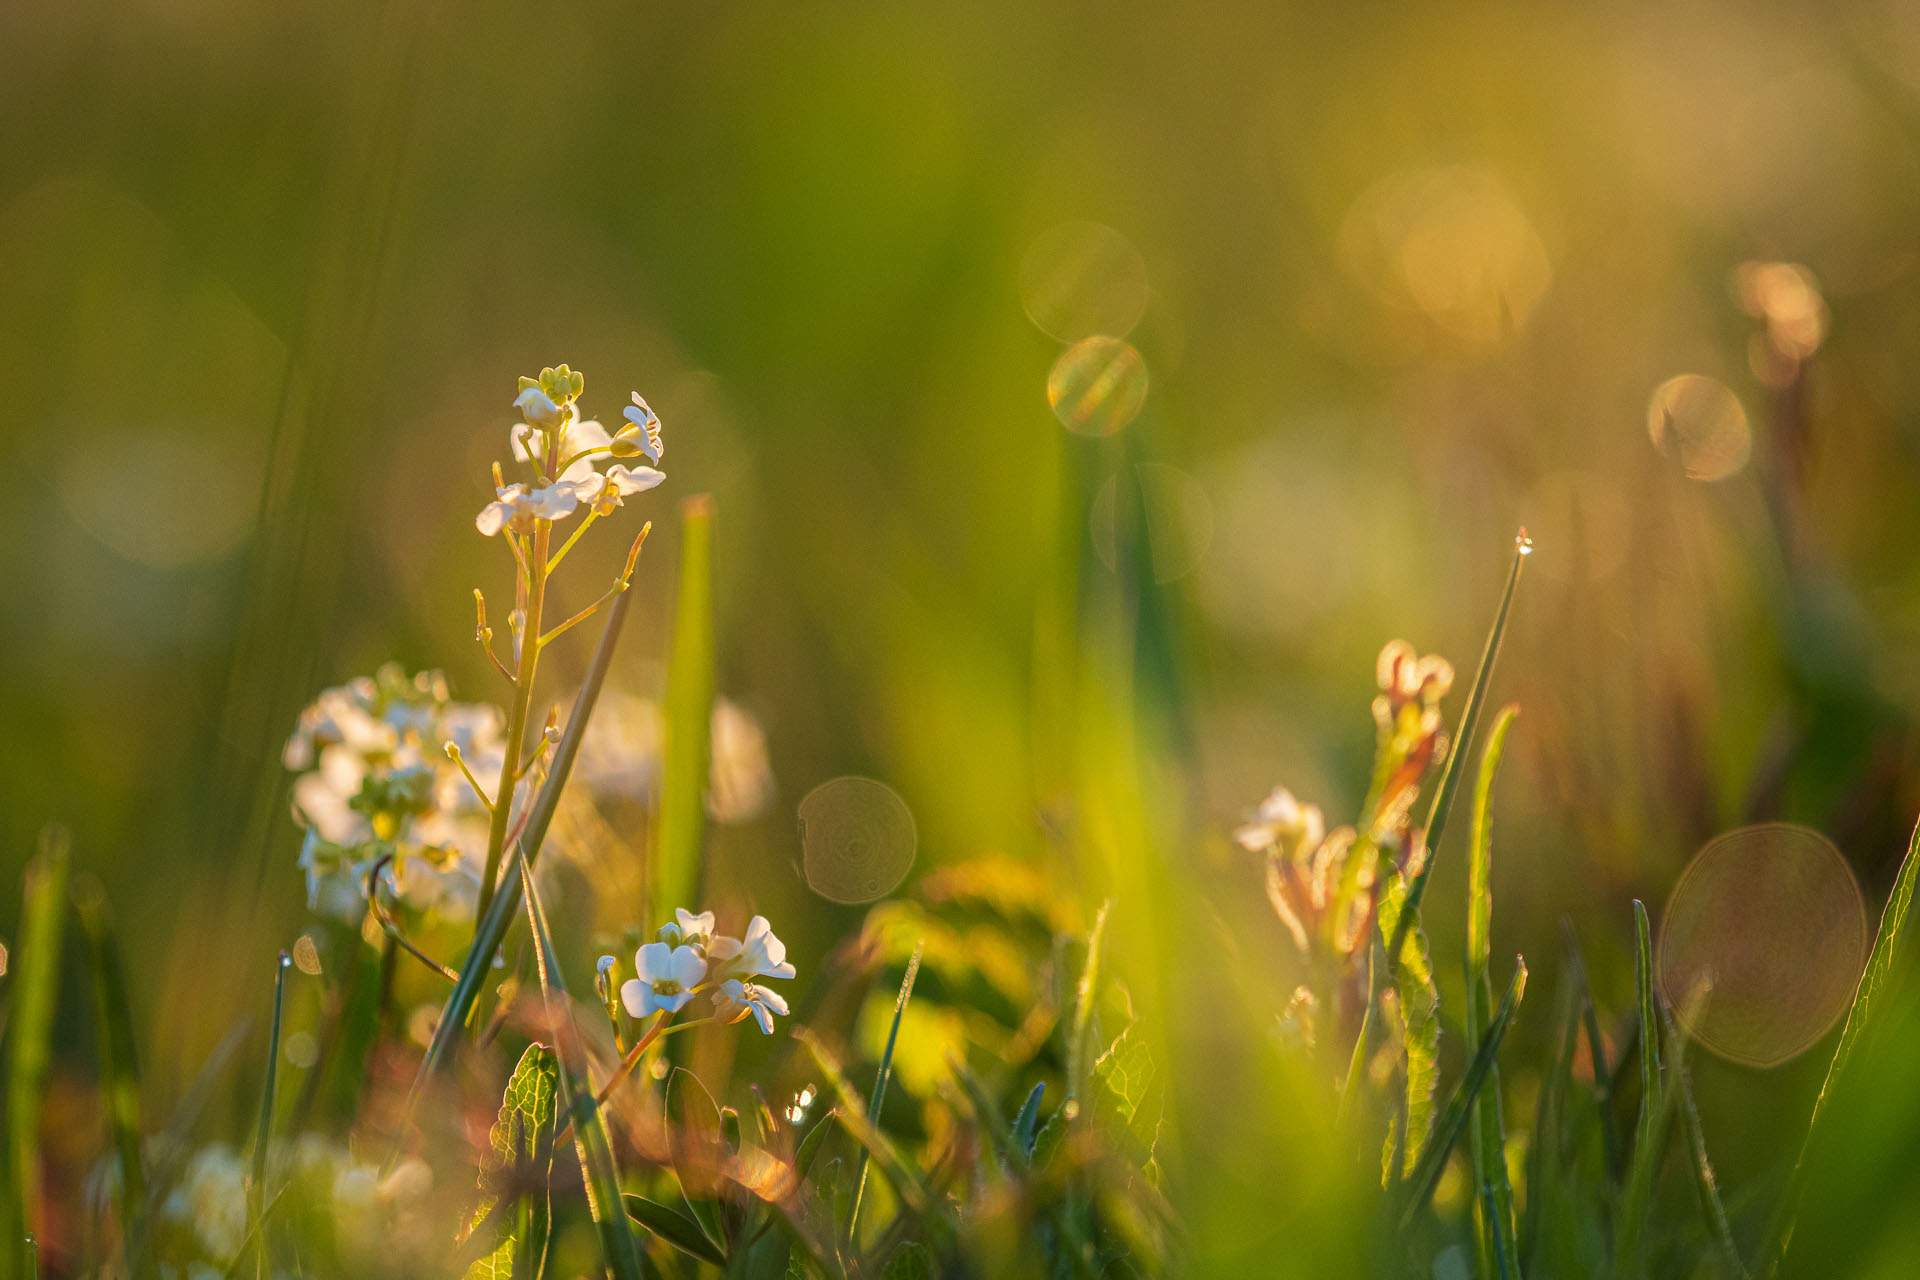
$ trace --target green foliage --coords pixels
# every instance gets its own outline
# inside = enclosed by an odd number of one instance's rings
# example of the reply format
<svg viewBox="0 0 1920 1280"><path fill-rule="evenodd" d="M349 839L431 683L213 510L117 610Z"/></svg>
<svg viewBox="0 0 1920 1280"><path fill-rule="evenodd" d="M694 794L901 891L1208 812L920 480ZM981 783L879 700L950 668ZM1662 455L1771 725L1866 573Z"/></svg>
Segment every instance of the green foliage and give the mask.
<svg viewBox="0 0 1920 1280"><path fill-rule="evenodd" d="M559 1074L558 1058L551 1049L538 1043L527 1046L509 1079L489 1138L496 1162L481 1174L482 1199L475 1216L475 1228L492 1219L495 1242L490 1252L467 1269L466 1280L539 1280L546 1266L551 1218L549 1179L551 1172ZM503 1198L511 1202L505 1213L498 1209Z"/></svg>
<svg viewBox="0 0 1920 1280"><path fill-rule="evenodd" d="M665 707L665 743L662 762L662 789L651 904L658 915L695 900L705 826L715 669L712 582L712 502L697 496L682 503L681 552Z"/></svg>
<svg viewBox="0 0 1920 1280"><path fill-rule="evenodd" d="M6 1111L9 1194L3 1207L5 1249L23 1275L33 1265L27 1240L41 1220L40 1163L41 1106L50 1062L50 1036L55 1012L67 900L71 842L65 829L51 826L42 832L38 852L25 870L18 946L8 957L13 1002L9 1025L11 1045Z"/></svg>
<svg viewBox="0 0 1920 1280"><path fill-rule="evenodd" d="M1465 1038L1469 1051L1475 1050L1492 1015L1493 993L1491 973L1492 861L1491 818L1492 791L1507 736L1519 709L1511 704L1500 711L1489 732L1474 793L1468 877L1464 1018ZM1480 1217L1482 1256L1512 1259L1516 1256L1514 1198L1505 1159L1506 1137L1498 1063L1490 1068L1487 1083L1473 1103L1469 1134L1474 1186L1487 1192L1476 1200L1476 1214Z"/></svg>
<svg viewBox="0 0 1920 1280"><path fill-rule="evenodd" d="M83 877L75 882L73 898L87 947L93 979L96 1021L107 1117L121 1174L115 1206L122 1228L128 1271L144 1266L147 1237L147 1187L141 1146L144 1132L138 1057L124 973L111 912L103 889L93 877Z"/></svg>

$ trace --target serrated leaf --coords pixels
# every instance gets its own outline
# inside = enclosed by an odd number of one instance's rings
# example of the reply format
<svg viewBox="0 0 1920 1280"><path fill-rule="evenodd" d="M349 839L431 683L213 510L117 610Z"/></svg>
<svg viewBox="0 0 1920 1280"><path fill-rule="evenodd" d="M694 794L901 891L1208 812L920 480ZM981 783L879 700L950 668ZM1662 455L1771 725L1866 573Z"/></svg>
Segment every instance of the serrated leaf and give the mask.
<svg viewBox="0 0 1920 1280"><path fill-rule="evenodd" d="M1404 1153L1399 1173L1410 1173L1419 1154L1431 1137L1438 1081L1439 1038L1438 998L1429 943L1417 922L1402 930L1399 920L1409 898L1409 884L1397 873L1392 873L1382 893L1377 914L1381 939L1403 938L1400 963L1393 973L1394 990L1399 1004L1404 1042L1404 1132L1389 1132L1382 1171L1392 1180L1391 1156L1396 1143Z"/></svg>
<svg viewBox="0 0 1920 1280"><path fill-rule="evenodd" d="M510 1211L494 1214L496 1237L491 1252L468 1268L465 1280L537 1280L544 1271L550 1234L550 1198L547 1185L551 1170L553 1129L558 1108L559 1063L554 1051L539 1043L527 1047L503 1091L501 1104L489 1136L495 1160L480 1175L483 1198L474 1216L475 1227L485 1221L503 1195L517 1199Z"/></svg>
<svg viewBox="0 0 1920 1280"><path fill-rule="evenodd" d="M726 1262L726 1254L707 1235L701 1225L689 1216L670 1207L636 1194L629 1193L624 1196L625 1207L631 1218L672 1246L696 1258L722 1265Z"/></svg>
<svg viewBox="0 0 1920 1280"><path fill-rule="evenodd" d="M1133 1025L1120 1034L1093 1065L1093 1077L1107 1100L1108 1114L1116 1121L1121 1132L1137 1147L1135 1154L1139 1168L1157 1186L1159 1179L1156 1150L1164 1106L1164 1091L1149 1049Z"/></svg>

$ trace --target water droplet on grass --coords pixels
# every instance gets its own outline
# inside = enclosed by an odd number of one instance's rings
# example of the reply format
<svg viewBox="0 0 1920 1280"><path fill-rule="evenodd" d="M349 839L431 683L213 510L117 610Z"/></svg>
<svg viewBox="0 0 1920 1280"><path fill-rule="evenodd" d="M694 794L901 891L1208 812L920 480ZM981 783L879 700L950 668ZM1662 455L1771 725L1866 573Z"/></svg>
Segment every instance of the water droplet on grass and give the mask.
<svg viewBox="0 0 1920 1280"><path fill-rule="evenodd" d="M842 903L866 902L882 897L901 882L914 860L918 834L911 811L898 794L884 784L871 779L849 776L822 783L801 800L798 810L805 876L810 886L823 897Z"/></svg>
<svg viewBox="0 0 1920 1280"><path fill-rule="evenodd" d="M1722 1057L1756 1067L1777 1066L1807 1049L1824 1035L1844 1011L1860 974L1869 943L1867 914L1854 874L1840 851L1820 833L1801 826L1773 823L1739 828L1717 837L1701 849L1676 882L1662 916L1658 942L1658 969L1662 991L1691 1036ZM1694 998L1704 988L1703 1004Z"/></svg>

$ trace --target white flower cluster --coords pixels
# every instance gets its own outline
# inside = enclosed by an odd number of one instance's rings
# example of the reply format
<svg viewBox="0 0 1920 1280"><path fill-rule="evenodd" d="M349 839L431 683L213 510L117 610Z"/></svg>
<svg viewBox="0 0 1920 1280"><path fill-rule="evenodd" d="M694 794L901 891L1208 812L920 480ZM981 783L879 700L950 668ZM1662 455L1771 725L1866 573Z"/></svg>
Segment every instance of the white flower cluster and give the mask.
<svg viewBox="0 0 1920 1280"><path fill-rule="evenodd" d="M636 1018L681 1011L697 994L709 993L721 1020L734 1023L751 1016L765 1033L772 1034L774 1016L786 1016L790 1010L783 996L754 979L767 978L791 979L797 971L786 959L786 948L764 916L753 916L742 939L714 933L715 915L710 910L697 915L678 907L675 921L660 928L657 941L643 945L635 955L636 977L623 984L620 994L627 1011Z"/></svg>
<svg viewBox="0 0 1920 1280"><path fill-rule="evenodd" d="M454 702L441 675L429 671L410 677L396 664L387 664L376 673L324 691L303 713L283 752L283 764L297 773L292 800L295 819L306 829L299 864L307 875L310 909L350 924L359 924L365 912L366 875L382 856L394 858L384 875L404 904L458 921L471 916L477 898L488 834L488 813L447 748L449 742L478 777L497 776L503 754L503 716L495 706Z"/></svg>
<svg viewBox="0 0 1920 1280"><path fill-rule="evenodd" d="M600 695L582 738L580 751L571 776L598 797L649 805L658 801L666 721L658 703L648 698L610 689ZM707 808L710 818L724 825L740 825L763 816L776 797L765 730L751 712L723 696L715 698L711 715Z"/></svg>
<svg viewBox="0 0 1920 1280"><path fill-rule="evenodd" d="M510 430L510 446L515 459L534 468L534 482L496 485L496 499L476 516L476 526L483 535L532 532L537 520L558 521L569 517L584 505L594 516L610 515L626 498L661 484L666 476L654 466L611 464L603 472L594 465L599 458L644 458L657 465L664 453L659 418L637 392L624 412L627 424L611 435L598 421L580 418L576 400L583 386L583 376L563 366L543 370L539 378L522 378L514 404L525 420Z"/></svg>

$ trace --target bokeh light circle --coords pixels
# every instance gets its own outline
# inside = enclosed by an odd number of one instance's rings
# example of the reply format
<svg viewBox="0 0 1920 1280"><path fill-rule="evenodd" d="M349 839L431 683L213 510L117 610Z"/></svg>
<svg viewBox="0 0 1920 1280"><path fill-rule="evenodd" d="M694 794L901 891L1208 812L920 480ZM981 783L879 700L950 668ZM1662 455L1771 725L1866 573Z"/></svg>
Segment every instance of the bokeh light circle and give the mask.
<svg viewBox="0 0 1920 1280"><path fill-rule="evenodd" d="M1148 372L1140 353L1123 339L1100 334L1077 342L1062 353L1049 372L1047 383L1048 402L1058 420L1070 430L1083 435L1099 437L1114 434L1133 420L1144 404L1148 389Z"/></svg>
<svg viewBox="0 0 1920 1280"><path fill-rule="evenodd" d="M913 863L917 844L917 829L911 810L897 793L881 782L858 776L842 776L818 785L802 799L798 810L805 876L810 887L824 898L840 903L865 903L882 897L898 886Z"/></svg>
<svg viewBox="0 0 1920 1280"><path fill-rule="evenodd" d="M1688 478L1715 481L1731 477L1745 466L1751 453L1751 431L1746 412L1735 394L1722 383L1701 374L1682 374L1661 383L1650 398L1647 421L1650 438L1663 455L1676 452Z"/></svg>
<svg viewBox="0 0 1920 1280"><path fill-rule="evenodd" d="M1063 342L1073 342L1097 334L1125 335L1141 320L1150 295L1145 261L1124 234L1098 222L1078 221L1056 225L1036 238L1024 256L1019 273L1019 290L1025 312L1038 329Z"/></svg>
<svg viewBox="0 0 1920 1280"><path fill-rule="evenodd" d="M1867 914L1859 886L1842 853L1820 833L1801 826L1771 823L1739 828L1716 837L1700 850L1675 884L1660 922L1657 967L1663 993L1690 1035L1718 1055L1755 1067L1775 1067L1807 1049L1831 1028L1846 1007L1860 975L1869 943Z"/></svg>

